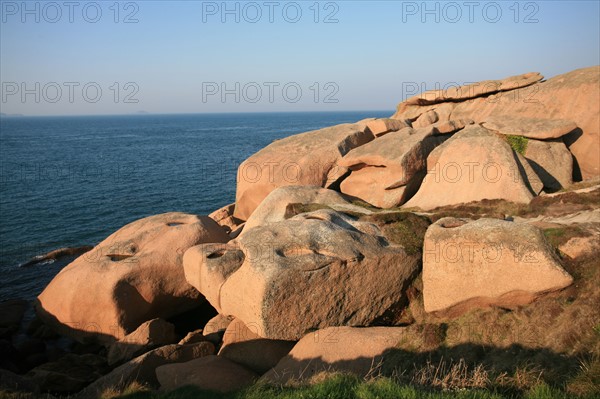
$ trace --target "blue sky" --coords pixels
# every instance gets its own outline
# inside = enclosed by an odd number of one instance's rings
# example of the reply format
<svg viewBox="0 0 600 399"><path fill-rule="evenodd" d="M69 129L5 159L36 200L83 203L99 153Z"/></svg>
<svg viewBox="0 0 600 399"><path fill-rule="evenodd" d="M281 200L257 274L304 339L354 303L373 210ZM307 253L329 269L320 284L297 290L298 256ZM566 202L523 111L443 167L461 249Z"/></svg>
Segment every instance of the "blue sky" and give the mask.
<svg viewBox="0 0 600 399"><path fill-rule="evenodd" d="M117 2L113 1L27 2L1 0L0 69L2 85L1 112L33 115L124 114L142 111L160 113L371 110L391 110L417 86L426 89L538 71L548 78L574 69L600 64L600 13L598 1L459 1L455 2L357 1L259 1L255 2L157 1Z"/></svg>

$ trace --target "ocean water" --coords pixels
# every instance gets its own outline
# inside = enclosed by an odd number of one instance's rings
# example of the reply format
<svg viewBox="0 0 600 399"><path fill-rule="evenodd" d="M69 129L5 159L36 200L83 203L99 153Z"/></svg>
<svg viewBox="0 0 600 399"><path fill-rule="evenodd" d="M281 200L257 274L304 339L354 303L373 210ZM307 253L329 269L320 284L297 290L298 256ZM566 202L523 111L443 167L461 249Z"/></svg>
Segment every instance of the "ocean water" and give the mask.
<svg viewBox="0 0 600 399"><path fill-rule="evenodd" d="M25 267L19 266L33 257L57 248L94 245L125 224L146 216L173 211L197 214L207 214L235 200L236 170L242 161L274 140L298 133L341 123L358 121L367 117L383 117L391 115L393 111L363 112L225 114L99 116L73 117L9 117L0 120L0 300L15 298L33 299L45 286L72 258Z"/></svg>

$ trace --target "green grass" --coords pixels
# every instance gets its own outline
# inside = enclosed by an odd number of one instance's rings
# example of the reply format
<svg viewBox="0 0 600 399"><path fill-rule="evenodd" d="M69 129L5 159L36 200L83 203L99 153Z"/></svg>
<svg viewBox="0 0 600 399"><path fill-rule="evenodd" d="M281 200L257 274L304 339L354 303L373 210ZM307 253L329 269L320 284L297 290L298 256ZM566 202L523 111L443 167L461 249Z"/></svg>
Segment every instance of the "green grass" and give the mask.
<svg viewBox="0 0 600 399"><path fill-rule="evenodd" d="M509 144L514 151L522 155L524 155L526 151L528 140L526 137L521 136L507 135L506 138L507 143Z"/></svg>
<svg viewBox="0 0 600 399"><path fill-rule="evenodd" d="M336 374L320 382L310 385L291 387L279 387L257 384L249 388L236 392L225 394L205 391L192 387L185 387L169 392L154 392L142 391L133 393L129 392L113 398L126 399L322 399L448 399L452 398L467 399L563 399L573 397L542 383L521 394L508 394L482 389L464 389L452 391L436 391L415 386L400 384L393 379L381 377L365 381L354 376L342 374Z"/></svg>

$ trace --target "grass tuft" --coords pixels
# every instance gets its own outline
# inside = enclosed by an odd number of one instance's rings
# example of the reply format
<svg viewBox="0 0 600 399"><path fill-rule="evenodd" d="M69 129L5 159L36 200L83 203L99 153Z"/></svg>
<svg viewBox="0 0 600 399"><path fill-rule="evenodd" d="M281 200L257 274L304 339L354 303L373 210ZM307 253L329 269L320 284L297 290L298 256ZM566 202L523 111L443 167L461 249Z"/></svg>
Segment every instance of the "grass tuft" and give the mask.
<svg viewBox="0 0 600 399"><path fill-rule="evenodd" d="M524 155L526 151L528 140L526 137L521 136L507 135L505 139L512 149L516 152L522 155Z"/></svg>

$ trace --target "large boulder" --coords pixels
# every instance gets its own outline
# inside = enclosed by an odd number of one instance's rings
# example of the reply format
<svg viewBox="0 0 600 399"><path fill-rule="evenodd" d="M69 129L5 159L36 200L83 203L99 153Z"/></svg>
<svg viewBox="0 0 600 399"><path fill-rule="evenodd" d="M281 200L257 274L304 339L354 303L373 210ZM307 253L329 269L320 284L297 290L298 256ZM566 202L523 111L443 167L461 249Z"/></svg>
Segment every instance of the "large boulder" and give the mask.
<svg viewBox="0 0 600 399"><path fill-rule="evenodd" d="M256 328L256 332L266 339L297 340L308 331L336 325L366 326L376 322L390 309L399 304L405 297L404 288L418 269L420 253L408 253L402 245L394 245L383 237L378 227L372 223L364 222L328 208L299 214L283 221L251 229L239 238L226 245L202 245L190 248L184 256L184 267L187 280L199 290L221 314L231 315Z"/></svg>
<svg viewBox="0 0 600 399"><path fill-rule="evenodd" d="M424 309L428 312L449 311L459 313L478 307L496 306L513 307L529 303L542 294L567 287L573 282L572 278L561 266L555 254L539 229L529 224L484 218L474 221L468 219L442 218L428 228L424 239L423 258L423 291Z"/></svg>
<svg viewBox="0 0 600 399"><path fill-rule="evenodd" d="M542 141L538 140L529 140L524 155L533 169L540 178L545 188L549 191L555 191L573 184L573 158L563 141L555 140Z"/></svg>
<svg viewBox="0 0 600 399"><path fill-rule="evenodd" d="M198 306L201 294L185 281L182 265L182 254L190 247L201 243L214 242L227 242L229 238L223 229L209 217L179 213L166 213L145 218L131 223L115 232L89 252L80 257L60 271L39 296L36 306L39 316L48 324L61 333L79 340L94 338L104 342L117 340L132 332L145 321L159 317L165 319Z"/></svg>
<svg viewBox="0 0 600 399"><path fill-rule="evenodd" d="M488 130L479 126L472 126L462 130L431 152L427 160L427 173L418 191L404 206L409 207L418 207L426 210L438 207L488 199L502 199L518 203L528 203L542 188L541 183L524 158L515 153L502 138ZM530 185L535 181L535 191Z"/></svg>
<svg viewBox="0 0 600 399"><path fill-rule="evenodd" d="M183 386L193 386L203 390L226 393L242 389L251 385L259 376L255 373L221 356L207 356L184 363L170 364L158 367L156 370L156 375L162 389L167 390L173 390Z"/></svg>
<svg viewBox="0 0 600 399"><path fill-rule="evenodd" d="M453 90L449 90L442 93L422 94L399 104L397 111L393 118L403 120L415 120L421 115L433 109L440 115L440 121L444 118L471 118L477 123L484 123L492 117L502 116L504 118L518 117L550 119L562 119L574 122L578 128L563 138L576 159L581 177L585 180L600 176L600 98L600 65L576 70L542 81L539 74L524 75L520 78L509 80L501 84L481 82ZM482 89L489 86L490 90ZM444 112L438 112L443 108Z"/></svg>
<svg viewBox="0 0 600 399"><path fill-rule="evenodd" d="M307 334L296 344L289 354L282 359L273 369L262 376L261 381L273 384L284 384L291 381L299 381L310 380L313 376L322 372L341 372L352 373L365 378L384 361L385 356L393 350L403 338L407 337L404 327L376 327L362 328L340 327L331 327Z"/></svg>
<svg viewBox="0 0 600 399"><path fill-rule="evenodd" d="M215 354L215 349L213 344L205 341L194 344L182 345L168 345L157 348L133 359L116 368L109 373L98 379L81 391L76 397L81 399L96 398L100 397L107 390L122 390L132 383L136 383L153 388L158 388L160 385L157 379L155 370L159 367L167 364L188 362L195 359Z"/></svg>
<svg viewBox="0 0 600 399"><path fill-rule="evenodd" d="M334 182L328 177L330 174L338 176L335 168L336 162L349 151L354 148L373 140L374 136L366 127L366 121L353 124L343 124L314 131L291 136L274 142L250 157L239 166L237 174L236 206L234 216L243 220L247 220L256 208L269 193L278 187L293 185L309 185L325 187Z"/></svg>
<svg viewBox="0 0 600 399"><path fill-rule="evenodd" d="M359 198L371 204L381 208L389 208L398 206L410 198L417 190L425 174L427 157L431 151L446 140L449 136L445 134L439 134L435 127L431 128L413 129L409 127L386 135L351 151L340 160L337 164L350 170L351 174L341 182L340 188L343 193ZM463 128L464 124L460 127L455 130Z"/></svg>

